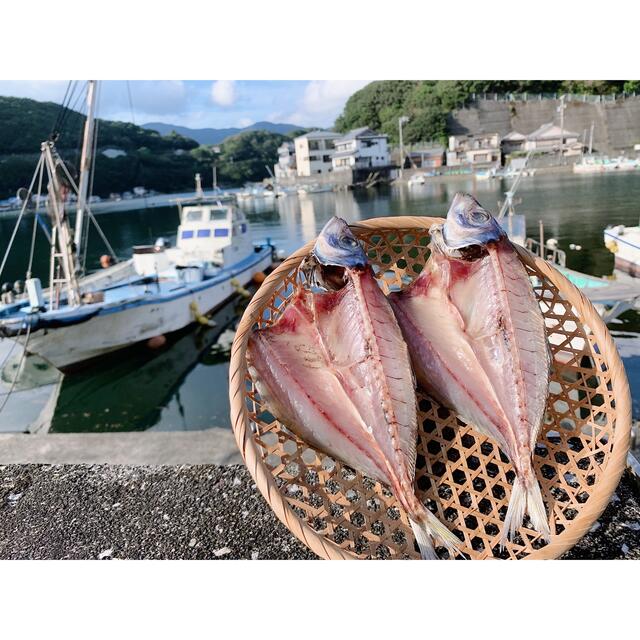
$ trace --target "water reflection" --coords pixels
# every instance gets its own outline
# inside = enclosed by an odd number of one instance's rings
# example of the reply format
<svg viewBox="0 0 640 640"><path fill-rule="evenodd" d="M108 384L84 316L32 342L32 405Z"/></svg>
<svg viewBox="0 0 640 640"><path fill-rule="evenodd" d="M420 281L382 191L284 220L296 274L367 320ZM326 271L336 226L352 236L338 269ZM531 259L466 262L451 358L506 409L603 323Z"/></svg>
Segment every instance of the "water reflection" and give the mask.
<svg viewBox="0 0 640 640"><path fill-rule="evenodd" d="M40 358L31 356L23 359L22 373L1 417L1 431L58 432L138 430L150 429L169 430L201 429L228 425L228 405L221 401L227 396L228 359L236 322L247 304L235 298L213 314L214 327L189 328L171 336L167 345L158 352L141 345L117 353L82 371L65 376ZM1 377L2 393L8 391L18 369L22 354L12 354L3 368ZM211 393L215 398L215 410L211 405Z"/></svg>
<svg viewBox="0 0 640 640"><path fill-rule="evenodd" d="M46 363L29 358L19 385L0 416L0 430L48 429L56 431L162 429L201 429L213 426L229 426L228 386L228 348L239 311L233 302L216 315L217 327L184 332L172 338L170 346L157 353L138 348L122 352L90 369L64 378ZM606 224L637 225L640 212L640 174L602 176L540 175L522 179L517 196L521 202L515 208L527 217L527 235L537 237L539 219L544 221L546 238L556 237L560 249L567 251L567 267L598 276L612 273L614 256L605 249L601 235ZM254 239L270 238L283 251L289 254L314 237L334 213L353 223L374 217L407 215L444 216L455 191L470 191L488 208L496 212L512 179L478 181L464 178L412 187L394 185L367 190L315 193L300 199L295 193L282 198L250 200L242 205L251 220ZM132 245L175 234L177 215L175 207L145 211L121 212L100 216L100 223L119 256L129 257ZM20 361L18 350L4 363L9 343L0 340L0 394L7 392ZM627 346L624 355L635 397L636 386L640 395L640 357ZM640 328L640 317L634 312L627 313L613 326L634 341ZM4 273L7 281L24 278L25 252L13 252ZM29 247L32 220L26 219L19 229L16 246ZM0 255L3 251L15 220L0 219ZM46 281L49 266L46 246L33 270ZM89 263L94 265L103 251L97 238L90 238ZM581 244L583 251L570 251L569 243Z"/></svg>

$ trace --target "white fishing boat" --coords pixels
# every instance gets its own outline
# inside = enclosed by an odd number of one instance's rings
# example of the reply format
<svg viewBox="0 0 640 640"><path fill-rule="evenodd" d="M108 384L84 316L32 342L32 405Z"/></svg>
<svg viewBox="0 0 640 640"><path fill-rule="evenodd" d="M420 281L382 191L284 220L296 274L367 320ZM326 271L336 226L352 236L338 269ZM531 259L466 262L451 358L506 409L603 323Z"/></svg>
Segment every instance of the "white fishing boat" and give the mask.
<svg viewBox="0 0 640 640"><path fill-rule="evenodd" d="M640 226L627 226L619 224L607 226L604 231L604 243L607 249L614 254L614 258L615 268L634 276L640 276Z"/></svg>
<svg viewBox="0 0 640 640"><path fill-rule="evenodd" d="M573 165L573 172L577 174L593 174L615 172L620 173L632 171L636 171L640 167L640 163L635 159L622 157L612 158L605 156L585 156L580 162Z"/></svg>
<svg viewBox="0 0 640 640"><path fill-rule="evenodd" d="M331 192L335 189L332 184L321 184L316 183L312 184L300 186L297 190L298 195L304 197L308 195L313 194L327 192Z"/></svg>
<svg viewBox="0 0 640 640"><path fill-rule="evenodd" d="M196 321L206 321L204 315L241 290L256 274L270 268L276 256L275 248L267 243L254 245L246 215L231 202L224 202L215 197L205 198L198 184L197 197L177 202L180 218L175 248L162 238L153 245L134 247L132 258L93 274L85 275L87 218L99 228L89 206L88 189L94 131L93 127L95 82L90 81L88 96L89 104L78 187L58 154L52 139L43 143L41 156L29 192L37 184L48 183L46 206L50 247L49 288L44 291L39 278L33 276L30 265L26 275L26 293L10 285L4 287L0 304L0 337L20 342L26 354L36 354L62 370L141 341L155 340L156 346L163 343L165 334L178 330ZM67 192L72 189L78 196L74 234L65 205ZM24 206L0 267L0 276L24 213ZM36 221L39 217L40 192L36 196Z"/></svg>

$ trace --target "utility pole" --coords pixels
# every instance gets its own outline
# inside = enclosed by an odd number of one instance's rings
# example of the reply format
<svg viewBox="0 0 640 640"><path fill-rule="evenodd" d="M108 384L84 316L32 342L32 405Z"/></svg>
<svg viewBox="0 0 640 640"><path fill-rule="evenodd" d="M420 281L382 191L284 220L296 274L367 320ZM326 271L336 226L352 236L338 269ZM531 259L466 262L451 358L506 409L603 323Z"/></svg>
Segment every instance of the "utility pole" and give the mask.
<svg viewBox="0 0 640 640"><path fill-rule="evenodd" d="M559 108L560 114L560 159L561 165L563 162L564 140L564 123L565 95L563 94L560 98L561 103Z"/></svg>
<svg viewBox="0 0 640 640"><path fill-rule="evenodd" d="M589 155L591 155L592 154L593 142L594 126L596 122L592 121L591 125L589 143Z"/></svg>
<svg viewBox="0 0 640 640"><path fill-rule="evenodd" d="M213 176L213 188L214 192L217 191L217 167L215 161L212 166Z"/></svg>
<svg viewBox="0 0 640 640"><path fill-rule="evenodd" d="M399 131L400 155L400 168L399 175L401 179L403 175L404 157L403 134L402 125L410 120L407 116L402 116L398 119Z"/></svg>

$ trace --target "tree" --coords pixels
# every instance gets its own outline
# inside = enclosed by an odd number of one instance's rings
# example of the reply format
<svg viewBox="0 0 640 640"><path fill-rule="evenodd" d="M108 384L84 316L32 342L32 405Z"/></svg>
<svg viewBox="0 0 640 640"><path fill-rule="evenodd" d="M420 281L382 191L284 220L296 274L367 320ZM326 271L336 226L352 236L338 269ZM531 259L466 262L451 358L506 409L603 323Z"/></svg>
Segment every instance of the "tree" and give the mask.
<svg viewBox="0 0 640 640"><path fill-rule="evenodd" d="M623 89L625 93L640 93L640 80L629 80L624 83Z"/></svg>
<svg viewBox="0 0 640 640"><path fill-rule="evenodd" d="M291 139L287 136L259 130L244 132L227 139L222 143L218 166L218 174L221 182L231 185L240 185L246 182L260 181L269 176L266 166L274 165L277 158L277 149L284 142Z"/></svg>

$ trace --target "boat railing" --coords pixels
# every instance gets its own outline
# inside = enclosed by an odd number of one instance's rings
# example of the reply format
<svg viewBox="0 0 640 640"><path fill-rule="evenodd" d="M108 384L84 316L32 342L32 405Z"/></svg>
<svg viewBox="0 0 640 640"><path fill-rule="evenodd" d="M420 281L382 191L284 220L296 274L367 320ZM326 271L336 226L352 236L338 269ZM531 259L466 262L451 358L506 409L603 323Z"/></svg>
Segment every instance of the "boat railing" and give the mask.
<svg viewBox="0 0 640 640"><path fill-rule="evenodd" d="M547 261L562 267L566 267L566 252L558 248L542 247L540 242L532 238L526 238L526 248L537 257L541 257Z"/></svg>

